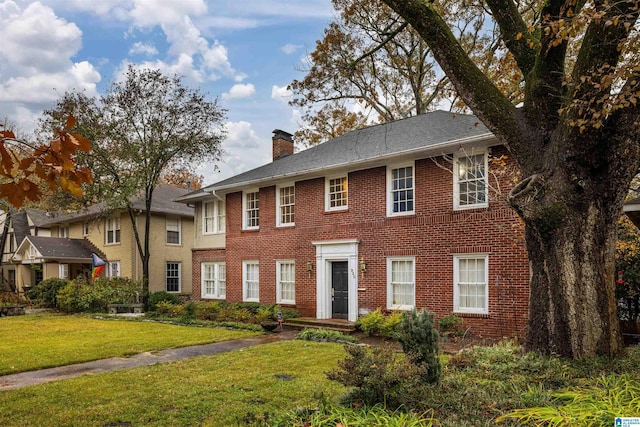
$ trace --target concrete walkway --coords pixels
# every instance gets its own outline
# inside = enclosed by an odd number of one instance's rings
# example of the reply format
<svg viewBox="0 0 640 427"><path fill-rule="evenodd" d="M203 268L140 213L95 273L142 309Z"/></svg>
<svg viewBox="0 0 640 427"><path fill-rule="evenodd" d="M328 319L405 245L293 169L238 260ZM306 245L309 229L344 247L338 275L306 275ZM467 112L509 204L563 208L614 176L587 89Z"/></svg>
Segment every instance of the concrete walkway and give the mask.
<svg viewBox="0 0 640 427"><path fill-rule="evenodd" d="M71 378L86 374L91 374L139 367L196 357L216 354L240 349L253 346L294 339L298 332L286 330L280 333L275 333L248 338L208 344L141 353L130 357L116 357L77 364L15 374L0 376L0 391L20 388L43 383Z"/></svg>

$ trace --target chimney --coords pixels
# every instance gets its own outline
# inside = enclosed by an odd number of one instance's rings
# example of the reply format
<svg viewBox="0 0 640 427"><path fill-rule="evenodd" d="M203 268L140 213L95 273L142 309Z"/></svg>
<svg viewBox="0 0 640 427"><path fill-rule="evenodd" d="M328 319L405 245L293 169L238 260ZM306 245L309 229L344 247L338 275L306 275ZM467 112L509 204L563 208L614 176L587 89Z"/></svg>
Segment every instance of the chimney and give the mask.
<svg viewBox="0 0 640 427"><path fill-rule="evenodd" d="M279 129L275 129L273 132L272 143L272 159L273 161L287 156L293 154L294 150L294 143L292 137L293 135Z"/></svg>

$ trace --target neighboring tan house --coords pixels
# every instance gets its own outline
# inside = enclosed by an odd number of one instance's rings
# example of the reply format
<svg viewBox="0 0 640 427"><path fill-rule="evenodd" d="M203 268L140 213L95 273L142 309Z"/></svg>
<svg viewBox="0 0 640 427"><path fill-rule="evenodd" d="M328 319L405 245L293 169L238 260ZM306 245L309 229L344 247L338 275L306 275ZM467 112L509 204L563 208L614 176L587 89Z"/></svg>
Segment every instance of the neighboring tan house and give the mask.
<svg viewBox="0 0 640 427"><path fill-rule="evenodd" d="M15 265L17 287L33 286L41 280L53 277L74 278L81 274L89 275L91 270L91 253L97 253L107 263L102 275L109 277L126 277L138 280L142 279L142 266L129 215L125 210L108 213L104 204L92 205L83 212L71 214L48 213L47 227L49 237L25 236L10 259ZM187 193L187 190L167 185L160 185L155 189L151 211L150 269L149 286L151 292L164 290L173 293L191 295L191 248L193 237L193 208L172 200ZM136 213L136 224L142 240L144 236L144 200L137 200L132 203Z"/></svg>
<svg viewBox="0 0 640 427"><path fill-rule="evenodd" d="M295 154L290 133L274 131L271 163L203 188L177 200L195 206L196 237L193 252L193 299L276 303L298 310L302 315L322 319L341 318L353 322L363 314L378 308L389 310L430 309L438 318L453 313L464 318L465 327L480 335L497 337L521 334L527 323L529 289L529 264L522 238L522 228L515 213L488 188L507 194L514 178L506 172L516 166L508 156L501 158L507 165L491 171L489 158L499 158L508 152L475 116L439 111L358 130Z"/></svg>

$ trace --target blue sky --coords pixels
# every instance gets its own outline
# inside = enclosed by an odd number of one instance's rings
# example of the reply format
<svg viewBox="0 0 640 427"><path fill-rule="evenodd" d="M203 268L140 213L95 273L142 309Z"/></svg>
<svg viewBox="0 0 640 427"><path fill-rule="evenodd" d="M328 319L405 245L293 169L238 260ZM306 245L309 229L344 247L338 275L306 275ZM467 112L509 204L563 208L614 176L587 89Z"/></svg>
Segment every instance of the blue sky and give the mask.
<svg viewBox="0 0 640 427"><path fill-rule="evenodd" d="M112 81L120 79L128 63L159 68L166 73L184 75L185 82L215 98L228 110L228 137L223 146L227 154L215 173L211 164L196 165L195 172L205 176L205 185L269 162L271 155L271 131L277 128L292 132L298 129L300 113L287 104L288 98L286 87L293 79L304 77L299 70L306 55L311 52L333 15L331 0L46 0L37 1L0 0L0 25L3 31L0 47L0 120L8 119L24 132L30 132L44 109L51 107L64 92L73 89L84 90L91 96L102 93Z"/></svg>

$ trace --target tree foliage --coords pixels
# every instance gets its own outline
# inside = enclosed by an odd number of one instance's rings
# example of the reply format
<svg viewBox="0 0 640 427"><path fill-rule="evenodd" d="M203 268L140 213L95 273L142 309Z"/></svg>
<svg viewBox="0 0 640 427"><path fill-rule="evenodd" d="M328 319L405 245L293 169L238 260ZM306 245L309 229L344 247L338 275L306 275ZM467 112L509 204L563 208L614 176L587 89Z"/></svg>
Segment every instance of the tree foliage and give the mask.
<svg viewBox="0 0 640 427"><path fill-rule="evenodd" d="M54 129L54 136L47 143L41 144L32 143L17 138L13 130L5 129L0 124L0 198L5 200L14 207L19 208L27 201L36 202L43 196L42 185L46 186L51 191L58 189L71 194L76 197L82 197L82 185L92 181L92 174L87 168L77 166L76 159L78 153L91 151L91 142L79 133L72 133L76 123L76 119L69 115L65 121L63 127Z"/></svg>
<svg viewBox="0 0 640 427"><path fill-rule="evenodd" d="M179 167L172 168L164 172L160 179L160 183L163 183L182 188L189 188L191 191L196 190L201 188L203 183L204 177L196 174L185 167L181 166Z"/></svg>
<svg viewBox="0 0 640 427"><path fill-rule="evenodd" d="M538 2L515 2L511 0L486 0L487 14L496 25L505 51L500 53L513 59L523 79L521 103L515 103L512 94L475 63L443 15L440 3L415 0L382 0L405 19L430 47L434 57L455 88L459 96L508 149L519 165L523 178L510 192L508 201L525 223L525 236L531 267L531 292L527 349L571 357L589 357L601 354L618 354L622 348L618 323L614 280L615 262L616 225L628 187L640 164L640 59L638 55L638 0L608 1L547 0ZM460 10L465 5L456 1Z"/></svg>
<svg viewBox="0 0 640 427"><path fill-rule="evenodd" d="M45 127L55 124L59 118L71 111L78 117L79 125L87 137L93 140L94 150L81 160L97 176L90 192L95 201L104 201L110 209L123 210L129 213L139 254L142 261L144 291L148 290L150 247L150 229L151 207L154 191L163 177L175 171L207 161L219 161L225 132L222 126L226 111L217 105L217 101L209 101L203 93L185 86L179 76L167 77L158 70L137 69L130 65L123 81L113 83L105 96L99 99L89 98L79 92L66 93L58 102L55 108L46 112ZM146 207L144 230L139 230L131 201L144 199Z"/></svg>

